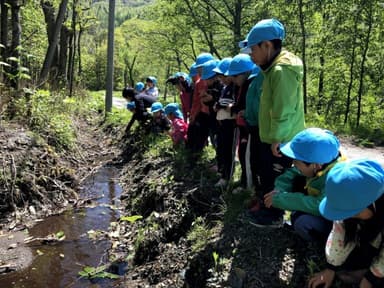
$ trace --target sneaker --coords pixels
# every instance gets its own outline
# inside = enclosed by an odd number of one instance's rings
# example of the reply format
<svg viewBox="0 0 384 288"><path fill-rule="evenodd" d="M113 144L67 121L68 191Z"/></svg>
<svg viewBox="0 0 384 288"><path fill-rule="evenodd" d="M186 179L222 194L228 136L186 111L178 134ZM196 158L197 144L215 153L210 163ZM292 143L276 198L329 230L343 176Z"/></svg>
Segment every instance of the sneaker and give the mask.
<svg viewBox="0 0 384 288"><path fill-rule="evenodd" d="M227 180L226 180L222 178L214 185L214 187L219 188L224 188L227 184Z"/></svg>
<svg viewBox="0 0 384 288"><path fill-rule="evenodd" d="M254 198L250 200L247 206L248 210L250 213L254 213L258 211L262 208L262 204L260 200L258 198Z"/></svg>
<svg viewBox="0 0 384 288"><path fill-rule="evenodd" d="M278 211L265 208L253 213L252 212L248 212L249 219L249 223L257 227L265 227L278 228L283 227L283 215Z"/></svg>

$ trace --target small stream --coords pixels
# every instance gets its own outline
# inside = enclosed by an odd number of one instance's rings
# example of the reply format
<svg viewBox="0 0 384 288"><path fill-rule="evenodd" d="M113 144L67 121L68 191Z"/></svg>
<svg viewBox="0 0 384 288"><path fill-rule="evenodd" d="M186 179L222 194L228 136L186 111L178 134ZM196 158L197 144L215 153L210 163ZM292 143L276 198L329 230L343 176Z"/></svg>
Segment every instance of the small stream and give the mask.
<svg viewBox="0 0 384 288"><path fill-rule="evenodd" d="M119 219L120 215L119 211L113 207L120 207L120 197L122 190L117 182L118 172L115 167L103 167L95 174L87 178L84 182L80 197L84 199L89 198L95 198L93 207L68 211L60 215L47 218L29 230L29 236L38 237L45 237L50 234L55 234L60 231L64 232L66 239L53 245L29 244L34 257L33 263L26 269L0 276L0 288L12 287L19 288L23 287L28 288L85 287L111 287L114 280L103 279L91 282L92 281L78 277L78 272L82 270L84 266L98 267L104 264L108 261L106 253L110 246L108 239L90 240L87 231L92 230L100 230L107 231L110 223Z"/></svg>

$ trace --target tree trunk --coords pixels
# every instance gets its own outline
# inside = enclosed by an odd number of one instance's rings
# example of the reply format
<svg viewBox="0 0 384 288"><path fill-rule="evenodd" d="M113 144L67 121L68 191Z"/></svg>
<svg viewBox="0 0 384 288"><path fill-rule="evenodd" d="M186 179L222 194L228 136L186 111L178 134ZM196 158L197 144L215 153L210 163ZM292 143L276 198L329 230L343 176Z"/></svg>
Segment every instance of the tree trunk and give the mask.
<svg viewBox="0 0 384 288"><path fill-rule="evenodd" d="M115 0L109 0L109 7L108 28L108 32L107 65L106 90L105 101L105 110L106 114L112 112L112 105L113 83L114 61L114 38L115 6Z"/></svg>
<svg viewBox="0 0 384 288"><path fill-rule="evenodd" d="M68 83L67 82L68 74L67 70L68 64L67 66L68 60L68 53L69 39L71 39L72 35L72 33L67 27L63 25L61 29L59 42L60 41L59 47L60 47L59 51L58 64L57 62L58 70L58 76L57 78L64 84Z"/></svg>
<svg viewBox="0 0 384 288"><path fill-rule="evenodd" d="M302 39L302 51L303 71L303 88L304 108L304 113L307 113L307 83L306 76L307 78L306 63L306 39L305 22L303 10L303 6L304 6L303 0L299 0L299 16L300 24Z"/></svg>
<svg viewBox="0 0 384 288"><path fill-rule="evenodd" d="M0 28L0 42L4 47L0 49L0 60L6 61L4 60L8 58L8 11L8 7L9 6L5 5L5 0L0 0L1 13ZM2 70L0 66L0 73L3 73L3 69ZM0 79L2 79L3 75L0 75Z"/></svg>
<svg viewBox="0 0 384 288"><path fill-rule="evenodd" d="M72 35L71 40L72 38L71 45L71 51L69 59L69 69L68 73L69 87L69 92L71 98L73 93L74 79L75 63L76 45L77 41L76 40L76 30L77 14L76 9L77 1L73 0L72 13Z"/></svg>
<svg viewBox="0 0 384 288"><path fill-rule="evenodd" d="M19 72L21 63L20 62L20 54L19 49L21 41L21 35L20 12L20 8L21 6L18 0L11 3L12 26L12 39L10 48L11 56L19 61L12 61L11 75L15 76L11 79L11 86L17 90L19 89L19 80L20 82Z"/></svg>
<svg viewBox="0 0 384 288"><path fill-rule="evenodd" d="M370 39L372 28L372 21L373 23L372 14L373 5L371 1L370 3L368 13L368 30L366 33L366 39L364 43L364 47L362 57L360 68L360 73L359 86L357 98L358 99L357 116L356 123L356 127L359 127L362 108L361 106L363 90L364 81L365 67L365 63L367 59L367 54L369 47Z"/></svg>
<svg viewBox="0 0 384 288"><path fill-rule="evenodd" d="M52 41L49 45L47 51L42 68L40 75L40 77L39 82L42 83L46 80L50 70L59 39L59 35L64 21L66 11L68 2L68 0L62 0L61 4L60 5L58 15L56 20L55 25L54 33Z"/></svg>

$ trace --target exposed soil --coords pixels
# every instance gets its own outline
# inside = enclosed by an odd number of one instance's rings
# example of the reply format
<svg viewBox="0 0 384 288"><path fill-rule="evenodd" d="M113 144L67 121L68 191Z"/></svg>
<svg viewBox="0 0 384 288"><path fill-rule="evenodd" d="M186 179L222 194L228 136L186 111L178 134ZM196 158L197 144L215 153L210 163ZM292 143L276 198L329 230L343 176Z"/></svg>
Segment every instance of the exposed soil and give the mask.
<svg viewBox="0 0 384 288"><path fill-rule="evenodd" d="M156 155L147 154L155 145L137 133L119 136L120 131L109 131L113 136L114 140L98 128L97 122L87 122L83 120L76 123L78 130L78 147L71 153L58 153L42 140L36 139L21 127L15 124L2 126L0 132L2 174L0 178L0 220L2 231L0 235L0 273L22 268L28 263L28 256L21 250L23 235L8 234L31 226L36 220L61 211L77 203L77 192L85 178L109 159L121 170L120 184L123 188L122 201L124 208L122 214L127 216L138 215L144 217L136 221L121 221L112 227L119 236L115 241L110 257L115 263L128 262L126 275L112 285L115 287L305 287L306 280L312 269L319 269L324 262L322 248L302 241L288 228L257 228L248 223L243 216L248 193L232 195L231 190L221 191L212 187L218 177L208 169L212 163L204 159L192 168L183 154L170 149L160 149ZM351 139L345 137L342 141L345 152L352 158L367 156L378 160L384 164L384 148L357 148ZM199 225L206 228L194 240L190 233ZM10 248L15 259L8 258ZM197 240L204 244L197 247ZM111 271L117 267L112 264ZM22 259L23 263L14 260Z"/></svg>

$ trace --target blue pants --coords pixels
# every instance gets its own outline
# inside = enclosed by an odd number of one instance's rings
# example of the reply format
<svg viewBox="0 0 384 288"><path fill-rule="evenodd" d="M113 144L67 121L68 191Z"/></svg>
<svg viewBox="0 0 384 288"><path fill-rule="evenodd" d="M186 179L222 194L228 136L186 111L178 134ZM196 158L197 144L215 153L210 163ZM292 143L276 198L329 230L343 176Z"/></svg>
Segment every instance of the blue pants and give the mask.
<svg viewBox="0 0 384 288"><path fill-rule="evenodd" d="M320 216L311 215L303 212L294 211L291 215L291 222L295 232L302 238L307 241L316 242L318 241L326 243L325 242L332 228L332 222Z"/></svg>

